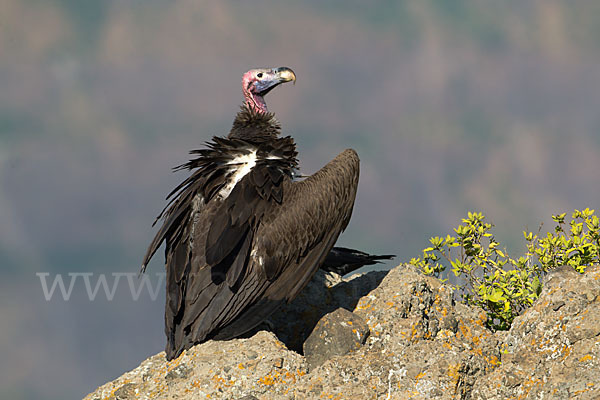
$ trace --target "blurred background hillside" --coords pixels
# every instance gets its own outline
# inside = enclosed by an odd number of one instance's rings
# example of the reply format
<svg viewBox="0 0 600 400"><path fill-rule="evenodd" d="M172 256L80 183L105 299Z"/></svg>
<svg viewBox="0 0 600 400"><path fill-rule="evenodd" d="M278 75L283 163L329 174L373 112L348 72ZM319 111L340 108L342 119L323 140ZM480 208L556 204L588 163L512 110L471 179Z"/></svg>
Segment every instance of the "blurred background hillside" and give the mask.
<svg viewBox="0 0 600 400"><path fill-rule="evenodd" d="M268 106L298 143L302 172L311 174L345 148L354 147L361 157L361 182L352 221L338 243L368 251L398 254L395 264L419 255L431 235L447 234L469 210L480 210L496 225L496 236L515 255L522 252L522 230L534 230L553 213L600 205L600 1L525 1L361 1L160 1L0 0L0 308L0 399L56 399L79 398L164 348L163 320L164 290L154 302L147 295L134 302L124 285L110 302L103 295L90 302L80 281L68 302L57 296L45 301L37 271L53 274L137 272L144 252L153 235L152 221L164 204L164 196L187 175L171 173L170 168L187 160L187 151L199 147L213 135L226 135L241 101L241 73L254 66L289 66L297 73L297 84L280 87L267 97ZM161 253L149 267L150 274L163 271Z"/></svg>

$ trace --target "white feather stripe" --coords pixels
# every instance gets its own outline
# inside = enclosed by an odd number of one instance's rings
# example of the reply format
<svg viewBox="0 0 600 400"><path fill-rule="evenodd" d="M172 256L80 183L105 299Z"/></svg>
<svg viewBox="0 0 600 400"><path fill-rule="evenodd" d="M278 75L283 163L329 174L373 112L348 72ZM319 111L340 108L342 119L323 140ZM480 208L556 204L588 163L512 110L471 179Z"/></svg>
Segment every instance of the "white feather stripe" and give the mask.
<svg viewBox="0 0 600 400"><path fill-rule="evenodd" d="M218 195L223 199L227 198L237 183L246 175L247 175L256 164L257 156L256 150L254 150L248 154L238 156L231 160L228 164L232 166L231 170L233 173L231 177L229 182L219 191Z"/></svg>

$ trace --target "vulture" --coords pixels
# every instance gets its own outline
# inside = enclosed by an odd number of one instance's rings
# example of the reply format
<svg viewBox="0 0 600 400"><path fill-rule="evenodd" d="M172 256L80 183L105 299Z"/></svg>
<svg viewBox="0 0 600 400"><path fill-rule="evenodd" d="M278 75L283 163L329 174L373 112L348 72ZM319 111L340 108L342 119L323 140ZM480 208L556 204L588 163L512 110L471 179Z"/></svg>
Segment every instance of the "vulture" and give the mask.
<svg viewBox="0 0 600 400"><path fill-rule="evenodd" d="M167 196L168 204L155 221L163 221L147 251L142 264L142 273L161 244L165 241L166 279L165 331L167 337L166 356L168 360L176 358L186 349L210 339L225 340L242 335L262 322L283 303L291 301L304 287L327 258L330 270L343 273L391 256L376 256L350 249L332 247L350 220L356 194L359 176L359 157L353 149L345 150L313 175L301 180L297 173L298 162L295 143L291 136L281 136L281 126L266 106L265 95L280 84L296 80L295 73L287 67L252 69L244 74L242 80L244 102L227 137L213 137L203 149L190 151L196 157L174 170L192 170L190 175Z"/></svg>

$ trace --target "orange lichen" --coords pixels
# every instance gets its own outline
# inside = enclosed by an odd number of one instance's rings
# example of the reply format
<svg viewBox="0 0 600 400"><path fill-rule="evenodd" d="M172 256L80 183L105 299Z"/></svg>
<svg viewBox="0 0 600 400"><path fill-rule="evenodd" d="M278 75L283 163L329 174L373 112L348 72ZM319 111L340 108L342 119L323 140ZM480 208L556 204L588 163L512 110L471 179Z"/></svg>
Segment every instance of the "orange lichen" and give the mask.
<svg viewBox="0 0 600 400"><path fill-rule="evenodd" d="M492 355L492 356L488 358L489 357L484 357L486 361L495 366L496 366L502 363L501 362L495 355Z"/></svg>
<svg viewBox="0 0 600 400"><path fill-rule="evenodd" d="M200 382L198 381L200 380L194 380L193 382L192 380L191 386L196 388L200 388L201 386Z"/></svg>
<svg viewBox="0 0 600 400"><path fill-rule="evenodd" d="M166 368L167 372L169 372L180 364L182 360L185 353L186 352L183 352L176 358L170 361L167 361L166 364Z"/></svg>
<svg viewBox="0 0 600 400"><path fill-rule="evenodd" d="M278 370L271 370L269 374L262 377L258 379L258 383L265 385L270 386L280 383L289 384L287 385L296 383L296 375L299 377L305 375L306 372L299 369L294 373L286 369L280 369Z"/></svg>
<svg viewBox="0 0 600 400"><path fill-rule="evenodd" d="M590 387L587 388L582 390L574 391L573 393L574 395L578 395L586 392L590 390Z"/></svg>
<svg viewBox="0 0 600 400"><path fill-rule="evenodd" d="M258 379L259 383L261 383L265 385L274 385L275 381L275 380L272 375L271 376L270 374Z"/></svg>
<svg viewBox="0 0 600 400"><path fill-rule="evenodd" d="M412 326L411 333L411 340L415 338L419 335L418 328L418 323Z"/></svg>
<svg viewBox="0 0 600 400"><path fill-rule="evenodd" d="M451 364L448 369L448 375L451 379L455 386L458 382L460 378L459 370L460 368L460 364Z"/></svg>
<svg viewBox="0 0 600 400"><path fill-rule="evenodd" d="M422 371L424 372L421 372L415 376L415 380L417 381L424 377L426 374L426 372Z"/></svg>
<svg viewBox="0 0 600 400"><path fill-rule="evenodd" d="M584 362L592 359L593 358L590 354L584 356L579 359L580 362Z"/></svg>
<svg viewBox="0 0 600 400"><path fill-rule="evenodd" d="M571 346L565 345L563 345L561 349L561 353L563 356L563 360L570 355L572 348L571 350Z"/></svg>
<svg viewBox="0 0 600 400"><path fill-rule="evenodd" d="M459 329L462 335L466 338L471 335L470 329L465 325L461 322L459 325Z"/></svg>
<svg viewBox="0 0 600 400"><path fill-rule="evenodd" d="M365 298L361 298L356 308L356 310L361 310L366 309L371 307L371 304Z"/></svg>
<svg viewBox="0 0 600 400"><path fill-rule="evenodd" d="M210 379L214 382L216 390L217 389L219 389L223 387L229 387L231 386L236 382L232 380L227 380L217 374L216 374Z"/></svg>
<svg viewBox="0 0 600 400"><path fill-rule="evenodd" d="M527 380L523 383L523 387L524 391L517 399L519 400L523 400L529 398L529 394L533 387L537 385L540 386L544 383L543 382L541 378L536 378L532 376Z"/></svg>

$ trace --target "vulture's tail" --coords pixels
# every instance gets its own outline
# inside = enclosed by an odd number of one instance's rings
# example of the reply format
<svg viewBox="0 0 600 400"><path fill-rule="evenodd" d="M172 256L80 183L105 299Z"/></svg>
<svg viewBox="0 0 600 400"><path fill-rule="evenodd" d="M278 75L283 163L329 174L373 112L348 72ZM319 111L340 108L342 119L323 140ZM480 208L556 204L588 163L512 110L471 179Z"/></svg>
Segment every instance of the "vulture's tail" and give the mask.
<svg viewBox="0 0 600 400"><path fill-rule="evenodd" d="M326 257L321 269L341 275L345 275L353 271L366 265L378 264L381 260L388 260L394 258L396 255L373 255L357 250L341 247L333 247Z"/></svg>

